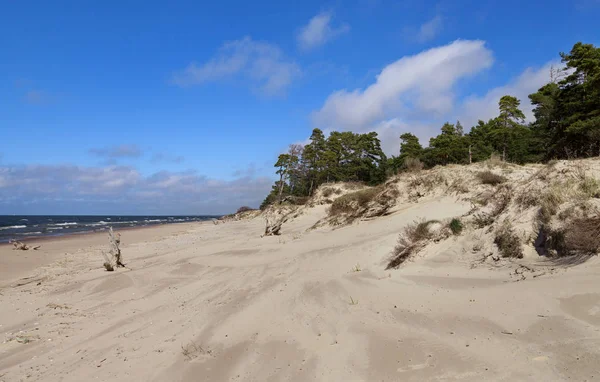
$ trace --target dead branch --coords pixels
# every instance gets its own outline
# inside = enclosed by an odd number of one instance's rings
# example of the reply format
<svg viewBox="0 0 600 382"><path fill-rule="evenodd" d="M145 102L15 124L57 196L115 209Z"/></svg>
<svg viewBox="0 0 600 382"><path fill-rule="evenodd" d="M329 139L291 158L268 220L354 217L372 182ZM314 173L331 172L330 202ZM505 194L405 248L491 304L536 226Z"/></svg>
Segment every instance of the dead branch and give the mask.
<svg viewBox="0 0 600 382"><path fill-rule="evenodd" d="M110 251L109 249L110 258L104 251L102 254L105 260L104 266L107 271L114 271L115 268L120 267L125 267L125 264L123 262L122 255L120 247L120 233L114 234L112 227L109 227L109 231Z"/></svg>
<svg viewBox="0 0 600 382"><path fill-rule="evenodd" d="M40 245L32 247L22 242L15 240L10 240L9 243L13 244L13 250L37 250L42 246Z"/></svg>
<svg viewBox="0 0 600 382"><path fill-rule="evenodd" d="M280 233L281 227L285 219L281 219L273 223L270 223L268 218L266 218L266 226L264 236L280 235Z"/></svg>
<svg viewBox="0 0 600 382"><path fill-rule="evenodd" d="M104 264L103 264L106 270L109 271L114 271L114 267L112 266L111 261L108 257L105 252L102 252L102 254L105 260Z"/></svg>

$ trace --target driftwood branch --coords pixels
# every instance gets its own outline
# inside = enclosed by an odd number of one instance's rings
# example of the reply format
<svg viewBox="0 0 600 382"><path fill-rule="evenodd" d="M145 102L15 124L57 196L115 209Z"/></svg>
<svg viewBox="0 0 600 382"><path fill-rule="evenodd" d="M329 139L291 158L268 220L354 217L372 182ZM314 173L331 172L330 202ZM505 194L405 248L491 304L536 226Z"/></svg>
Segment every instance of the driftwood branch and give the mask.
<svg viewBox="0 0 600 382"><path fill-rule="evenodd" d="M285 219L281 219L274 222L270 222L268 218L266 218L266 224L264 236L280 235L280 233L281 227Z"/></svg>
<svg viewBox="0 0 600 382"><path fill-rule="evenodd" d="M9 243L13 244L13 250L38 250L41 246L42 245L34 246L29 246L26 244L22 242L15 240L10 240Z"/></svg>
<svg viewBox="0 0 600 382"><path fill-rule="evenodd" d="M120 247L120 233L114 234L112 227L109 227L109 239L110 245L109 256L104 251L102 254L105 260L104 265L107 271L114 271L118 267L125 267L125 264L123 262L122 255Z"/></svg>

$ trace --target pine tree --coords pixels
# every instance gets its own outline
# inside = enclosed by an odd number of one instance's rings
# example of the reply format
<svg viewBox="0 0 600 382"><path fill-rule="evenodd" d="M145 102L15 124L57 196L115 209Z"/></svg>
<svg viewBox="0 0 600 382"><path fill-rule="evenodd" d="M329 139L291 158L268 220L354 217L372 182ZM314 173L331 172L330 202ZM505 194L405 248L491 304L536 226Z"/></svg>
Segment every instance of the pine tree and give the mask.
<svg viewBox="0 0 600 382"><path fill-rule="evenodd" d="M515 131L520 127L525 118L523 112L519 109L520 101L515 97L508 95L504 95L499 102L499 108L500 114L494 122L491 134L496 139L497 145L501 147L502 155L502 160L506 161L507 150L515 135Z"/></svg>

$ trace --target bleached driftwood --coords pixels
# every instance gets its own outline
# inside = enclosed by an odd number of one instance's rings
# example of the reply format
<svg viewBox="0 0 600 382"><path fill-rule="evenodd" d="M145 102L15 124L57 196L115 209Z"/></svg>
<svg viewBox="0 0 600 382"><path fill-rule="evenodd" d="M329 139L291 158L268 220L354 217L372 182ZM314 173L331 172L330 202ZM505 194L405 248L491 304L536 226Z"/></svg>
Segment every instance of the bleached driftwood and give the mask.
<svg viewBox="0 0 600 382"><path fill-rule="evenodd" d="M13 244L13 250L37 250L42 246L40 245L32 247L22 242L15 240L10 240L9 243Z"/></svg>
<svg viewBox="0 0 600 382"><path fill-rule="evenodd" d="M280 233L281 227L284 221L284 219L280 219L274 222L270 223L269 219L265 218L266 222L266 226L264 235L262 236L280 235Z"/></svg>
<svg viewBox="0 0 600 382"><path fill-rule="evenodd" d="M104 266L107 271L114 271L118 267L125 267L122 257L120 246L120 233L114 234L112 227L109 227L109 237L110 245L109 256L104 251L102 254L105 260Z"/></svg>

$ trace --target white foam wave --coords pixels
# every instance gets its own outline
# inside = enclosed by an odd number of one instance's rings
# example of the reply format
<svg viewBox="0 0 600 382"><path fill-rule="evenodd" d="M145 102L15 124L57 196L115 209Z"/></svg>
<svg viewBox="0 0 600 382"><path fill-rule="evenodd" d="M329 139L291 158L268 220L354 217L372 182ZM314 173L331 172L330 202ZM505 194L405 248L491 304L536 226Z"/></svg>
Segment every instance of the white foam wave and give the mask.
<svg viewBox="0 0 600 382"><path fill-rule="evenodd" d="M0 230L15 229L19 229L28 227L25 225L16 225L14 226L0 227Z"/></svg>

